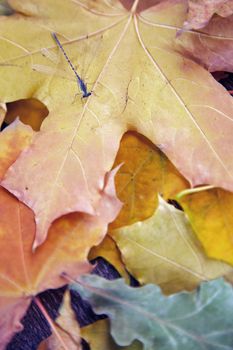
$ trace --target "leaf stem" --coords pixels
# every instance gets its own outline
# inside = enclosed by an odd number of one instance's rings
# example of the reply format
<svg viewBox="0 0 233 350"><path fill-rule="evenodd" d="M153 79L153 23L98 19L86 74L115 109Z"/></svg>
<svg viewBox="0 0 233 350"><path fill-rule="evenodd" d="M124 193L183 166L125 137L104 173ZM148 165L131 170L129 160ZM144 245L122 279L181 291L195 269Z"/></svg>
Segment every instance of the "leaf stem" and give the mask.
<svg viewBox="0 0 233 350"><path fill-rule="evenodd" d="M202 186L194 188L184 190L180 192L176 195L176 199L180 199L180 198L189 194L195 193L211 189L215 188L215 186L209 185L205 185L207 186Z"/></svg>
<svg viewBox="0 0 233 350"><path fill-rule="evenodd" d="M139 2L139 0L135 0L133 4L130 12L133 13L135 13Z"/></svg>
<svg viewBox="0 0 233 350"><path fill-rule="evenodd" d="M58 339L62 346L63 346L64 350L69 350L61 337L55 326L53 321L47 311L39 299L40 298L34 297L33 300L39 308L43 315L46 319L50 326L52 330L52 331Z"/></svg>

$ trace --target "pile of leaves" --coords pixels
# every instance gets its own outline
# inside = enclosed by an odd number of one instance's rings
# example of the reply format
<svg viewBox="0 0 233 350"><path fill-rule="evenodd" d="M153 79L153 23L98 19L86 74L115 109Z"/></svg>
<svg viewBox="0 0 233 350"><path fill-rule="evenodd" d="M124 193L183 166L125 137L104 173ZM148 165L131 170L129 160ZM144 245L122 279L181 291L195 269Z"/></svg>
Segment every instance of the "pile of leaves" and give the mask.
<svg viewBox="0 0 233 350"><path fill-rule="evenodd" d="M91 350L100 349L150 350L233 349L233 290L231 285L233 257L233 108L231 93L219 81L233 72L233 0L137 0L133 1L105 0L10 0L0 8L3 14L0 19L0 124L0 280L0 349L6 349L13 336L23 328L21 321L32 301L38 306L51 327L51 335L40 344L38 349L83 349L82 338L88 343ZM106 317L85 327L80 327L70 304L70 291L75 291L90 303L95 313ZM38 294L49 289L55 289L68 285L56 320L51 319ZM100 256L114 267L123 278L110 281L93 274L94 265L89 262ZM56 33L67 55L91 94L83 98L80 84L52 33ZM130 286L131 275L140 283L137 288Z"/></svg>

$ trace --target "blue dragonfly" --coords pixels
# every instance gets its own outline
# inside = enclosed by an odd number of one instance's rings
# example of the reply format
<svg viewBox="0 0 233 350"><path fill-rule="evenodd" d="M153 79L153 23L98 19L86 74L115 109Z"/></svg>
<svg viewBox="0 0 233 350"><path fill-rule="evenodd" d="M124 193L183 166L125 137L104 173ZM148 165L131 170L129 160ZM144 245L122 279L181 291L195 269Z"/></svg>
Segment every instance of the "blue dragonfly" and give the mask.
<svg viewBox="0 0 233 350"><path fill-rule="evenodd" d="M53 31L52 35L55 41L62 52L64 56L70 67L74 73L77 79L77 82L83 94L82 97L85 98L89 97L91 94L91 92L87 90L87 86L83 80L81 78L77 72L75 68L69 58L63 47L58 38L56 34Z"/></svg>
<svg viewBox="0 0 233 350"><path fill-rule="evenodd" d="M72 78L65 68L59 69L60 61L59 55L55 54L52 49L42 48L41 51L42 55L48 59L53 65L49 64L50 65L38 64L32 64L32 69L35 71L52 76L56 76L66 80L76 81L79 88L81 90L82 98L88 98L93 92L88 90L87 84L85 82L78 73L75 67L57 36L53 31L51 34L59 49L68 64L67 66L71 69L74 74ZM100 41L95 41L99 46ZM85 45L84 49L89 47ZM93 51L96 52L95 46ZM93 44L91 44L91 45L93 49ZM86 54L84 57L86 58Z"/></svg>

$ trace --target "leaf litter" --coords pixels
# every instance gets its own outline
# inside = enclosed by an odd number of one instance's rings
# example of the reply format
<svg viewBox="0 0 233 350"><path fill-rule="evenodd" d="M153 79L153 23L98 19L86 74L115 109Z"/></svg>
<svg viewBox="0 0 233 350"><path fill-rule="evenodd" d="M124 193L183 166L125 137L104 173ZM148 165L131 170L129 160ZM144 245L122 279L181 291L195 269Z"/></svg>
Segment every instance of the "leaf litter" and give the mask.
<svg viewBox="0 0 233 350"><path fill-rule="evenodd" d="M113 181L117 169L111 171L123 134L129 130L137 131L159 147L179 170L191 186L208 184L232 191L232 101L226 90L217 83L209 73L218 70L232 71L232 18L213 17L207 26L199 31L190 29L184 32L183 24L186 19L187 1L157 1L155 6L137 12L137 1L129 12L117 1L59 1L56 5L50 0L32 1L11 0L10 4L18 14L0 20L2 56L0 64L1 74L0 94L2 103L35 97L48 107L49 113L39 132L33 134L32 140L15 159L6 174L2 184L35 212L36 236L33 213L2 188L3 210L9 200L7 218L12 218L14 205L31 217L32 230L25 232L30 242L24 254L34 261L28 271L33 287L21 282L21 293L16 293L6 284L1 305L9 305L7 319L1 327L6 342L14 331L21 327L19 322L32 296L52 285L57 287L65 282L59 280L62 272L69 261L71 271L76 263L88 268L87 255L91 247L100 243L107 232L107 226L118 215L121 205L116 195ZM57 53L58 49L51 36L51 32L58 32L74 65L87 57L93 58L89 69L92 93L84 102L81 97L74 98L77 93L77 83L72 83L66 72L70 69ZM66 237L88 236L77 255L67 243L65 250L61 243L57 258L52 253L51 245L56 245L59 238L56 234L58 228ZM3 275L10 277L11 282L21 278L20 272L16 273L14 261L6 274L3 263ZM6 219L2 244L13 234L13 225ZM46 257L45 269L36 260L36 256ZM101 37L101 49L97 55L96 43ZM52 222L65 214L71 215L58 220L60 224ZM14 305L19 305L19 314L14 314ZM83 272L76 267L73 277ZM82 52L84 42L88 48L86 53ZM29 298L24 298L25 287ZM156 202L150 213L151 216L156 207ZM9 244L9 250L13 252L13 246ZM24 245L25 236L20 235ZM35 255L30 250L37 248ZM117 264L122 264L117 256Z"/></svg>

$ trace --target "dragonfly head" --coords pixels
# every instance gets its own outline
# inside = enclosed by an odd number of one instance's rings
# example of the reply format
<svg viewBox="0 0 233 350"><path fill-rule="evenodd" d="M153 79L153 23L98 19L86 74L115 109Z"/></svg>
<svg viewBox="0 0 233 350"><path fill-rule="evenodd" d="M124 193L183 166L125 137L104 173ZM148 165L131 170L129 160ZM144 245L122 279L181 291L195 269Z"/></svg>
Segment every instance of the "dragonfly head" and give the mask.
<svg viewBox="0 0 233 350"><path fill-rule="evenodd" d="M85 92L82 97L85 98L89 97L92 93L93 92Z"/></svg>

